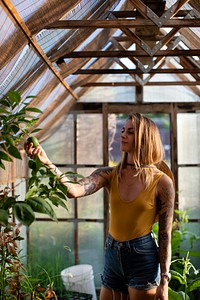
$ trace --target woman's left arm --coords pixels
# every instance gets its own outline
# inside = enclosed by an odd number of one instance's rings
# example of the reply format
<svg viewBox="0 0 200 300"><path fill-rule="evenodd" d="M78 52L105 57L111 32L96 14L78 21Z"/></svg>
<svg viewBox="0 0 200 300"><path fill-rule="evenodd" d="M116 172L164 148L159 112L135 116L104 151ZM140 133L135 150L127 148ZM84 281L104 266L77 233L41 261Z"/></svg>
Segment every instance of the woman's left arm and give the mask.
<svg viewBox="0 0 200 300"><path fill-rule="evenodd" d="M161 278L160 285L157 292L160 296L155 299L165 300L169 299L168 298L168 290L169 274L171 259L171 235L173 219L174 212L175 192L174 186L172 181L167 175L163 175L158 185L158 204L159 226L159 234L158 232L159 248L160 263L161 273Z"/></svg>

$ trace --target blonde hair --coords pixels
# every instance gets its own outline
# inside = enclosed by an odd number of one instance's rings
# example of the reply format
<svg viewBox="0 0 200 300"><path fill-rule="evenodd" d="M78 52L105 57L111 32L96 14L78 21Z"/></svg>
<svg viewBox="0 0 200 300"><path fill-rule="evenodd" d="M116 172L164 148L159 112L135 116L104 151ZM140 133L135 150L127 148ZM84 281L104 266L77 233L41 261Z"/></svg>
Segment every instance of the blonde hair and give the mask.
<svg viewBox="0 0 200 300"><path fill-rule="evenodd" d="M130 113L127 120L131 120L133 125L134 141L133 150L134 148L132 162L138 173L137 173L141 178L146 188L149 186L153 179L153 166L159 164L163 160L164 156L164 150L160 135L158 128L154 122L149 118L139 113ZM117 166L118 173L118 177L120 180L122 173L122 169L127 166L127 153L125 152L122 157L121 163Z"/></svg>

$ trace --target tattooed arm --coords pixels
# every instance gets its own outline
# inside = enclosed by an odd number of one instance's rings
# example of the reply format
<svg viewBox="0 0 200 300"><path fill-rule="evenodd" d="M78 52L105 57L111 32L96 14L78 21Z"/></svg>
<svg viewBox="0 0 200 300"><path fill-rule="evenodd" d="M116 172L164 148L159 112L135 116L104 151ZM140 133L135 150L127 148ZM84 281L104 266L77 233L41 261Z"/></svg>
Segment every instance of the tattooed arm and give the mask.
<svg viewBox="0 0 200 300"><path fill-rule="evenodd" d="M110 167L104 167L97 169L92 173L89 176L85 177L74 183L65 175L53 164L49 162L48 166L50 170L54 173L63 185L67 186L68 190L67 195L70 198L78 198L89 195L94 193L103 187L108 187L111 177L112 168Z"/></svg>
<svg viewBox="0 0 200 300"><path fill-rule="evenodd" d="M81 197L89 195L94 193L103 187L108 187L111 179L111 175L112 169L111 167L103 167L98 169L97 169L87 177L83 178L76 183L75 184L71 183L64 182L64 178L62 179L62 183L67 185L68 187L68 196L69 198L76 197Z"/></svg>
<svg viewBox="0 0 200 300"><path fill-rule="evenodd" d="M171 234L173 218L174 208L175 193L173 184L171 180L167 175L163 175L158 185L158 203L159 225L159 232L158 236L159 242L159 248L161 275L169 272L171 260ZM167 300L168 298L168 280L167 276L161 276L161 281L159 286L157 290L157 297L154 299Z"/></svg>
<svg viewBox="0 0 200 300"><path fill-rule="evenodd" d="M75 197L81 197L89 195L94 193L104 186L108 187L111 178L111 174L112 168L108 167L100 168L96 170L90 175L86 177L75 183L70 182L70 179L65 175L51 162L43 148L39 144L37 147L33 147L33 143L29 144L25 143L24 148L28 156L33 159L37 156L41 162L49 168L57 177L63 185L67 186L68 190L68 197L72 198Z"/></svg>

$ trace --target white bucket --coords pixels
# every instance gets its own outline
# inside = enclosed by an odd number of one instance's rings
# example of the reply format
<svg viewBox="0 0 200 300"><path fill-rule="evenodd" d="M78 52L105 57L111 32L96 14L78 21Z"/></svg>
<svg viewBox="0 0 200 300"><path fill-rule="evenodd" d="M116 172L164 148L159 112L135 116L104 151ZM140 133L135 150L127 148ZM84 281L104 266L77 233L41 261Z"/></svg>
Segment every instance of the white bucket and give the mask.
<svg viewBox="0 0 200 300"><path fill-rule="evenodd" d="M79 265L75 265L67 268L61 271L61 277L64 285L67 291L72 291L81 293L85 293L93 295L93 300L97 300L96 292L94 282L93 269L91 265L85 264L81 264Z"/></svg>

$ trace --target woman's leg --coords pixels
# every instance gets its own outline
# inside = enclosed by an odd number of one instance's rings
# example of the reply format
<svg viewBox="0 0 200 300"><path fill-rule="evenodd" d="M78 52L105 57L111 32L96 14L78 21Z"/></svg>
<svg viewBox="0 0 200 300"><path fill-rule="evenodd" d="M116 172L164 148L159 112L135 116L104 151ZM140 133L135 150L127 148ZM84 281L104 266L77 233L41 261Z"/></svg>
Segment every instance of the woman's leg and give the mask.
<svg viewBox="0 0 200 300"><path fill-rule="evenodd" d="M131 288L128 289L129 295L129 299L132 300L153 300L155 296L156 292L156 289L158 288L155 288L147 290L142 290Z"/></svg>
<svg viewBox="0 0 200 300"><path fill-rule="evenodd" d="M108 288L102 287L101 290L100 294L100 298L98 299L103 300L128 300L129 298L128 294L127 293L123 293L118 291L114 291L114 290Z"/></svg>

